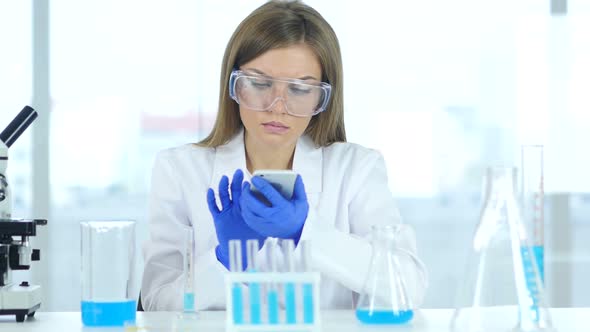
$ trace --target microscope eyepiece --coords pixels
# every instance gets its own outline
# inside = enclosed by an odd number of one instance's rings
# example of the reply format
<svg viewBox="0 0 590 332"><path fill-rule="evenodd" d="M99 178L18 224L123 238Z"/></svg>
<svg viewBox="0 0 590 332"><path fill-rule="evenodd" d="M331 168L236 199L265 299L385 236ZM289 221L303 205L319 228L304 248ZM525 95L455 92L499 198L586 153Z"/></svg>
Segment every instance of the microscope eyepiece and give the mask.
<svg viewBox="0 0 590 332"><path fill-rule="evenodd" d="M10 123L0 134L0 138L9 149L13 144L28 127L33 121L37 118L38 114L33 108L29 106L25 106L19 113Z"/></svg>

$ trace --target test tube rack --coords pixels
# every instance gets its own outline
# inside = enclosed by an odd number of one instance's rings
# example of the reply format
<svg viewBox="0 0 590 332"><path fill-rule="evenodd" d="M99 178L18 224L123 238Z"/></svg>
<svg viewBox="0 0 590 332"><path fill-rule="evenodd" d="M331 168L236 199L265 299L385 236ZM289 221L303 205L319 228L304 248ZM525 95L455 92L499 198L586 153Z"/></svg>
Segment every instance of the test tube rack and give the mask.
<svg viewBox="0 0 590 332"><path fill-rule="evenodd" d="M315 272L231 272L225 275L226 301L227 308L226 317L226 332L235 332L258 331L260 332L269 331L277 332L286 331L321 332L321 327L319 303L319 296L320 274ZM239 284L242 290L252 284L256 284L260 286L260 297L264 298L265 290L269 289L270 285L275 285L280 290L284 290L286 285L290 284L295 286L298 290L294 293L298 295L296 309L301 309L306 302L303 298L305 293L304 286L311 287L311 307L306 309L311 311L311 319L302 319L301 311L298 313L296 322L287 322L285 308L277 308L279 317L278 322L272 323L261 312L261 321L253 323L246 317L240 322L235 321L236 308L234 308L234 296L233 287ZM248 292L244 291L242 299L242 305L249 303L249 297L253 295ZM245 316L250 311L238 309ZM262 306L268 306L267 302Z"/></svg>

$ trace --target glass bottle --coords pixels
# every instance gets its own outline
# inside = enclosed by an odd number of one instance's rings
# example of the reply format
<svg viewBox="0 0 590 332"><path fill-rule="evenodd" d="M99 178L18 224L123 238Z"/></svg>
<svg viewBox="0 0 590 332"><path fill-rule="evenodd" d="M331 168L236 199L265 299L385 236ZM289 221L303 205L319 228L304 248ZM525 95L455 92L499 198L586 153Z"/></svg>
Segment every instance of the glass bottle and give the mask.
<svg viewBox="0 0 590 332"><path fill-rule="evenodd" d="M553 331L544 296L543 288L538 269L531 247L531 241L522 220L522 214L516 194L517 172L514 167L494 167L488 169L485 180L485 199L478 225L471 243L464 281L460 283L456 308L451 321L451 329L456 332L517 331Z"/></svg>
<svg viewBox="0 0 590 332"><path fill-rule="evenodd" d="M402 271L401 267L415 266L418 273L415 277L422 280L411 280L412 284L426 283L426 271L423 265L412 253L397 246L396 238L402 226L398 225L372 227L372 256L369 270L362 293L357 304L356 315L359 321L366 324L405 324L413 319L415 307L413 289L408 283L409 279L407 271Z"/></svg>

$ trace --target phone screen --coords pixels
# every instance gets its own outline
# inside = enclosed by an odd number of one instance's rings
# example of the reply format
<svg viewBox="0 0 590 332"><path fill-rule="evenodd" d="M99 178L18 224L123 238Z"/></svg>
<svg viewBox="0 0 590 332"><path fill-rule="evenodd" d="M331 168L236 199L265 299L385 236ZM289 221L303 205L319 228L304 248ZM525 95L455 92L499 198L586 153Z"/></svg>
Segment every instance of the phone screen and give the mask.
<svg viewBox="0 0 590 332"><path fill-rule="evenodd" d="M286 170L259 170L253 173L254 176L259 176L269 182L285 199L290 200L293 194L294 185L297 175L295 172ZM259 199L267 205L269 206L271 205L264 195L257 190L254 185L251 186L252 190Z"/></svg>

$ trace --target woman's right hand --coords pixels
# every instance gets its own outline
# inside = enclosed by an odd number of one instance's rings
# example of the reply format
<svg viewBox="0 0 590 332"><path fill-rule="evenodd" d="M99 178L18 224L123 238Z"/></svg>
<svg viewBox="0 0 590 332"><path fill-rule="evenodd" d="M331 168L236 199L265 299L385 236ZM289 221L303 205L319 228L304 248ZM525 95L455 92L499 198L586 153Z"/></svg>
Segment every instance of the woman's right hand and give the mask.
<svg viewBox="0 0 590 332"><path fill-rule="evenodd" d="M229 240L237 239L242 241L242 265L245 270L246 266L246 241L250 239L259 239L259 249L266 237L251 229L244 221L240 208L240 198L242 191L243 173L239 168L234 173L230 188L228 176L223 175L218 186L221 209L218 208L213 189L209 188L207 194L208 206L213 218L219 244L216 248L217 261L221 262L229 271Z"/></svg>

